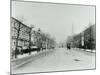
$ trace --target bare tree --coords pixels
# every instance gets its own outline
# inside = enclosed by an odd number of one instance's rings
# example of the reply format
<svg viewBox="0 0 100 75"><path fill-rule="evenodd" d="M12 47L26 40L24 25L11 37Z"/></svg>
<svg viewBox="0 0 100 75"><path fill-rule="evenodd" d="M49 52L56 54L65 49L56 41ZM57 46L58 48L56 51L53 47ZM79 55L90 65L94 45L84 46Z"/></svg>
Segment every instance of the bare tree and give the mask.
<svg viewBox="0 0 100 75"><path fill-rule="evenodd" d="M19 53L18 46L18 40L20 39L25 42L25 40L24 39L20 37L21 30L26 29L24 28L28 28L29 29L24 31L24 32L29 35L29 55L30 53L31 40L31 32L33 27L29 27L24 24L18 20L14 18L12 18L13 24L12 22L12 27L16 32L16 44L15 48L16 46L15 51L15 58L17 58L17 54ZM13 32L14 32L14 31L13 30ZM21 48L22 48L22 47L21 46Z"/></svg>
<svg viewBox="0 0 100 75"><path fill-rule="evenodd" d="M18 48L18 40L21 27L20 25L21 23L17 20L14 18L11 19L12 23L12 26L13 24L12 29L14 29L16 32L15 36L16 34L16 43L15 54L15 58L17 58L18 51L17 46ZM14 34L14 31L13 32Z"/></svg>
<svg viewBox="0 0 100 75"><path fill-rule="evenodd" d="M31 25L29 35L29 54L31 54L31 40L32 34L32 30L34 27L35 26Z"/></svg>

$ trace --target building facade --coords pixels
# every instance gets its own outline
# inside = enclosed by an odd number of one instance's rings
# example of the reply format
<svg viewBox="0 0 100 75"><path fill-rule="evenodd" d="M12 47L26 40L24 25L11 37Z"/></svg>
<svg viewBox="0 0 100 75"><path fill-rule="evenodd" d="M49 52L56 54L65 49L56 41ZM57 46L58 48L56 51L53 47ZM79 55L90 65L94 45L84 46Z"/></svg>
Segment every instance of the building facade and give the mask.
<svg viewBox="0 0 100 75"><path fill-rule="evenodd" d="M20 50L25 49L29 47L30 38L30 34L29 36L31 30L32 29L18 20L12 17L11 18L11 50L12 52L16 50L17 48L17 51L22 51Z"/></svg>
<svg viewBox="0 0 100 75"><path fill-rule="evenodd" d="M81 48L88 49L92 49L90 50L94 49L95 51L96 45L96 34L95 25L92 25L90 26L82 32L71 37L69 38L73 38L69 40L70 39L68 39L70 43L72 42L72 47Z"/></svg>

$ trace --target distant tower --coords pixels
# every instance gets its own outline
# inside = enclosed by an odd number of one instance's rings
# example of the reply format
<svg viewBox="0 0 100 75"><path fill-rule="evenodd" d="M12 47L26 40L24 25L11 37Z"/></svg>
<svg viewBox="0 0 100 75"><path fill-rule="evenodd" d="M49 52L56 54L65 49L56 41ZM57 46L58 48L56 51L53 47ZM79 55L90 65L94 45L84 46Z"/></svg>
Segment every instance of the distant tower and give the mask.
<svg viewBox="0 0 100 75"><path fill-rule="evenodd" d="M74 33L74 27L72 23L72 36L71 47L73 47L74 43L73 45L74 41L73 39Z"/></svg>

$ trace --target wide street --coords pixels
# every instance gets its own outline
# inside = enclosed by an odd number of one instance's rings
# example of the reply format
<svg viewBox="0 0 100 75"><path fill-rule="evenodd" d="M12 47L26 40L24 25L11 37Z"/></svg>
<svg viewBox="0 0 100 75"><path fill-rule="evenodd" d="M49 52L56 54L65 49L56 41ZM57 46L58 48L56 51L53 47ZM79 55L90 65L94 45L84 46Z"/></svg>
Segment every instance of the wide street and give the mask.
<svg viewBox="0 0 100 75"><path fill-rule="evenodd" d="M66 48L56 48L55 50L45 53L35 56L35 58L33 57L34 58L29 58L33 60L17 68L13 69L13 71L11 72L16 73L28 73L41 72L56 71L60 71L71 70L75 70L90 69L95 69L95 53L87 52L82 50L76 49L67 50ZM24 60L23 62L25 62Z"/></svg>

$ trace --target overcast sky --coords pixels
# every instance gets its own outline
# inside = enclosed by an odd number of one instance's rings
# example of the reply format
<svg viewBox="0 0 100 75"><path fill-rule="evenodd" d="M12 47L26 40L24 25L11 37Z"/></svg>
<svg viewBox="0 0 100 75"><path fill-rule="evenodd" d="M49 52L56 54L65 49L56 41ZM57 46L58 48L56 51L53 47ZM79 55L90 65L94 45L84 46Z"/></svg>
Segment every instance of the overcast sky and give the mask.
<svg viewBox="0 0 100 75"><path fill-rule="evenodd" d="M94 24L95 24L95 10L94 6L83 6L75 5L59 4L43 3L29 2L25 2L13 1L12 4L12 17L17 18L24 17L24 22L26 25L30 25L32 24L36 27L34 28L39 28L44 32L48 33L52 36L56 38L57 42L63 41L68 37L66 36L72 35L72 24L73 26L73 30L74 34L76 34L82 31L87 27L89 26L89 23Z"/></svg>

